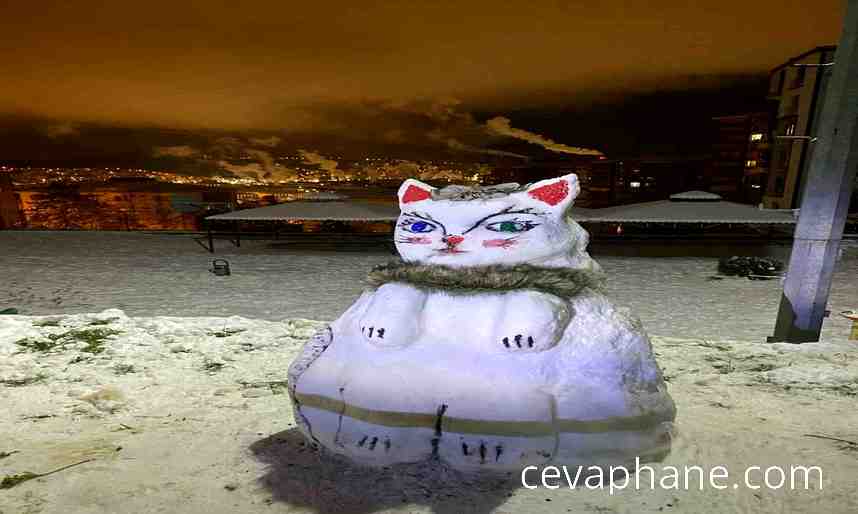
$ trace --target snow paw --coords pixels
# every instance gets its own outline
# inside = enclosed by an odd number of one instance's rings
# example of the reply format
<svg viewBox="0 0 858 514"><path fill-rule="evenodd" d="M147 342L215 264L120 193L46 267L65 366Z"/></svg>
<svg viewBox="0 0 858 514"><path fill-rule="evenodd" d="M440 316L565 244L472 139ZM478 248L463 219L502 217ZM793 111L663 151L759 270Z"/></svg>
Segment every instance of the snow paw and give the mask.
<svg viewBox="0 0 858 514"><path fill-rule="evenodd" d="M462 457L476 463L482 464L499 462L504 455L505 450L503 444L494 444L483 440L475 441L467 441L463 439L461 445Z"/></svg>
<svg viewBox="0 0 858 514"><path fill-rule="evenodd" d="M373 451L380 451L389 452L392 445L390 437L381 437L369 435L364 435L354 444L357 448L372 452Z"/></svg>
<svg viewBox="0 0 858 514"><path fill-rule="evenodd" d="M407 345L415 339L417 334L419 316L427 294L400 284L386 284L373 293L367 309L359 319L357 328L367 342L376 346L387 347L399 347Z"/></svg>
<svg viewBox="0 0 858 514"><path fill-rule="evenodd" d="M328 430L336 430L332 437L334 451L370 465L387 465L398 462L414 462L424 460L431 456L431 440L435 433L431 428L403 427L395 427L383 426L342 415L336 421L336 425L327 425Z"/></svg>
<svg viewBox="0 0 858 514"><path fill-rule="evenodd" d="M550 461L553 438L542 438L530 441L523 441L508 437L490 438L468 437L459 437L458 446L445 448L442 452L442 458L447 461L466 468L475 469L492 469L496 470L517 469L530 463L542 463Z"/></svg>
<svg viewBox="0 0 858 514"><path fill-rule="evenodd" d="M539 352L547 350L557 344L571 317L571 309L564 301L546 294L527 291L508 293L495 324L493 339L501 351L516 352Z"/></svg>

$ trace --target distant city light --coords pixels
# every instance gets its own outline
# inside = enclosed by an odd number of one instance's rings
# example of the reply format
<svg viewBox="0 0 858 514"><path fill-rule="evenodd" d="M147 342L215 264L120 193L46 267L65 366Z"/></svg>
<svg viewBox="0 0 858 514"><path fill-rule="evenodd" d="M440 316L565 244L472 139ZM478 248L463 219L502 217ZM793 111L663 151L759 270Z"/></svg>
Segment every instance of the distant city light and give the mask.
<svg viewBox="0 0 858 514"><path fill-rule="evenodd" d="M631 181L628 185L632 188L640 188L641 186L641 182L637 181Z"/></svg>
<svg viewBox="0 0 858 514"><path fill-rule="evenodd" d="M753 141L761 141L763 138L763 134L761 133L753 133L752 135L751 133L750 140Z"/></svg>

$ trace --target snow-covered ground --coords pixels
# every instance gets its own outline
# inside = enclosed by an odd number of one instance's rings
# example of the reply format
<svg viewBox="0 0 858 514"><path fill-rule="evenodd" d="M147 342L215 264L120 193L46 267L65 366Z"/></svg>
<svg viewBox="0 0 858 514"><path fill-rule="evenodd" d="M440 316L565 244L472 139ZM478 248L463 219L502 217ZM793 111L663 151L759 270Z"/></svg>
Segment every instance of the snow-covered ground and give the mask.
<svg viewBox="0 0 858 514"><path fill-rule="evenodd" d="M858 512L858 446L806 435L810 434L857 440L855 401L858 390L858 345L845 342L797 345L654 337L653 343L679 410L673 451L662 466L724 466L738 480L748 466L821 466L824 487L798 491L740 488L692 490L621 490L612 495L605 490L523 489L515 481L489 477L460 479L455 473L413 465L371 472L309 450L296 431L284 384L287 365L319 323L305 320L274 322L237 317L209 318L128 317L120 310L110 310L95 314L38 317L4 316L0 320L0 452L12 453L0 461L0 475L47 471L92 458L82 465L0 491L0 513L130 513L383 512L490 513L611 512L615 513Z"/></svg>
<svg viewBox="0 0 858 514"><path fill-rule="evenodd" d="M335 319L361 292L363 277L372 266L386 261L392 256L381 249L362 251L322 251L270 248L268 242L244 241L239 249L224 241L217 241L218 252L212 256L187 236L138 233L0 231L0 308L16 306L21 314L37 315L94 312L117 307L131 316L238 316L276 321L286 318ZM739 339L762 342L772 331L781 293L781 281L753 281L742 279L709 280L718 267L716 258L638 258L595 256L609 275L608 290L616 302L635 311L650 333L665 336ZM828 307L834 314L825 324L822 337L838 339L848 336L849 322L835 314L858 306L858 247L846 247L834 279ZM219 278L208 272L213 256L229 260L233 275Z"/></svg>
<svg viewBox="0 0 858 514"><path fill-rule="evenodd" d="M212 257L186 237L140 234L0 232L0 308L17 307L24 315L0 317L0 465L0 477L27 472L41 473L91 458L87 463L0 491L0 513L99 513L370 512L503 513L601 512L605 513L858 512L858 446L809 434L858 442L858 343L846 341L848 322L836 316L826 321L823 344L762 344L773 324L780 293L778 281L707 280L715 272L716 259L599 258L610 277L610 294L644 320L679 411L672 454L661 465L725 466L737 480L748 466L820 466L824 474L822 490L727 489L590 491L585 489L529 490L495 477L462 477L448 471L416 466L368 471L309 450L296 431L285 389L286 369L304 341L322 322L336 317L358 293L368 268L389 258L385 253L286 251L251 242L236 250L221 242L235 274L221 278L206 272ZM858 307L858 251L850 247L839 265L829 306L833 312Z"/></svg>

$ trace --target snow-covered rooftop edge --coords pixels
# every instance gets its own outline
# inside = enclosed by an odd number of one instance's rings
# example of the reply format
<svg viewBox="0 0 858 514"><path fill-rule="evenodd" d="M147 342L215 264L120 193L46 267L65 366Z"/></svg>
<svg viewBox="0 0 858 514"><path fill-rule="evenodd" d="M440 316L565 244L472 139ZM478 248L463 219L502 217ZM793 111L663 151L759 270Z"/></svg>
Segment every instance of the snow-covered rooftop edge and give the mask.
<svg viewBox="0 0 858 514"><path fill-rule="evenodd" d="M720 196L711 193L692 191L671 196L670 200L664 200L623 205L597 209L572 207L568 213L575 221L594 222L659 223L761 224L787 225L796 223L797 211L762 209L753 206L720 200ZM398 206L349 200L345 201L299 201L236 211L209 216L205 219L216 221L256 221L321 220L344 221L393 221L399 217Z"/></svg>
<svg viewBox="0 0 858 514"><path fill-rule="evenodd" d="M354 201L327 200L329 201L296 201L250 209L245 209L206 217L207 220L262 221L289 220L328 220L351 221L387 221L396 220L400 214L397 206Z"/></svg>

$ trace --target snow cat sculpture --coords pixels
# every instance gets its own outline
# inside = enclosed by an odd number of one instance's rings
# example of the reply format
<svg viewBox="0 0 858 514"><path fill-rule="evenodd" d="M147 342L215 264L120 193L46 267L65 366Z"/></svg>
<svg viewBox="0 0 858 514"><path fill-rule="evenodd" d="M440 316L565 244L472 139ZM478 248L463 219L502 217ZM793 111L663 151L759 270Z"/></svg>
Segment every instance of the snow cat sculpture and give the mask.
<svg viewBox="0 0 858 514"><path fill-rule="evenodd" d="M409 178L398 191L401 212L393 234L400 260L370 271L367 290L333 323L310 340L289 369L289 390L298 426L307 438L326 449L365 464L381 466L436 458L460 470L521 471L526 465L614 466L659 459L668 453L675 408L640 322L613 304L602 292L603 272L587 253L588 233L566 213L581 189L574 174L521 187L515 184L486 187L447 186L441 190Z"/></svg>

